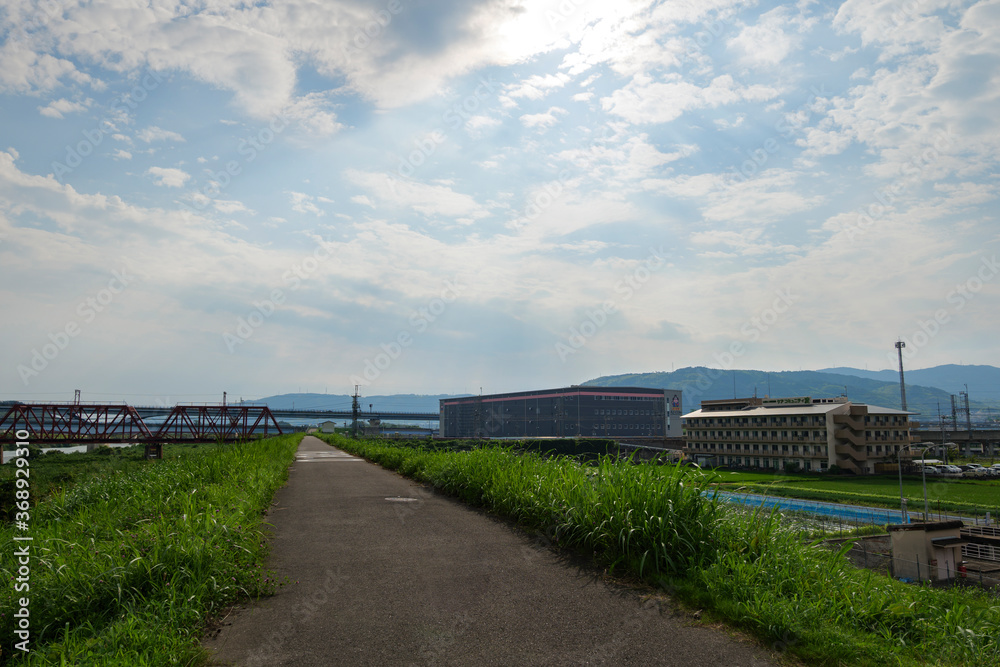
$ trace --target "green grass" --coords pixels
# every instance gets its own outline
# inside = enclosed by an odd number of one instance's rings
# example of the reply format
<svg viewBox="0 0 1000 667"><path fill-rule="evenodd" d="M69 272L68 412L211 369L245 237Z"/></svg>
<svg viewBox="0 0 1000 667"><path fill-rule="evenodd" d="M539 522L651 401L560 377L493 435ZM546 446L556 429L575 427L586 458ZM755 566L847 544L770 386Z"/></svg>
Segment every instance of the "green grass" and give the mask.
<svg viewBox="0 0 1000 667"><path fill-rule="evenodd" d="M589 466L565 457L552 458L495 447L452 452L323 435L324 440L515 521L530 529L545 529L559 545L586 553L613 570L632 573L788 652L809 664L877 665L916 664L983 665L1000 663L1000 601L969 589L941 590L906 584L852 566L841 551L833 551L817 543L802 543L794 532L783 528L776 514L741 512L702 494L709 489L714 476L683 467L628 463L604 458Z"/></svg>
<svg viewBox="0 0 1000 667"><path fill-rule="evenodd" d="M275 491L283 482L302 435L290 435L239 444L178 449L167 446L164 461L131 460L126 453L117 461L110 460L88 479L81 472L67 488L39 483L40 491L49 495L31 509L29 530L21 533L8 523L0 536L10 546L15 534L32 536L30 591L15 593L10 585L0 597L0 635L4 636L2 662L20 665L163 665L196 663L205 657L198 641L206 620L236 600L272 593L275 583L261 567L266 551L261 519ZM31 654L12 653L16 597L30 597ZM0 558L0 576L12 580L18 566L9 547ZM31 485L49 475L47 456L31 461ZM57 464L72 465L70 454Z"/></svg>
<svg viewBox="0 0 1000 667"><path fill-rule="evenodd" d="M899 477L871 476L828 476L718 471L716 473L720 484L789 497L885 507L898 509L900 501ZM1000 514L1000 479L956 479L927 477L928 500L932 511L936 512L938 507L946 511ZM903 476L903 494L911 511L923 509L923 481L919 476Z"/></svg>
<svg viewBox="0 0 1000 667"><path fill-rule="evenodd" d="M68 454L58 450L52 450L31 460L31 504L38 504L53 495L66 492L79 482L88 480L98 475L110 474L132 468L144 461L144 448L141 444L130 447L102 447L91 452ZM6 464L0 467L0 522L5 523L13 519L16 465ZM182 444L168 444L164 448L164 455L170 458L184 457L205 452L221 446L216 443L198 443Z"/></svg>

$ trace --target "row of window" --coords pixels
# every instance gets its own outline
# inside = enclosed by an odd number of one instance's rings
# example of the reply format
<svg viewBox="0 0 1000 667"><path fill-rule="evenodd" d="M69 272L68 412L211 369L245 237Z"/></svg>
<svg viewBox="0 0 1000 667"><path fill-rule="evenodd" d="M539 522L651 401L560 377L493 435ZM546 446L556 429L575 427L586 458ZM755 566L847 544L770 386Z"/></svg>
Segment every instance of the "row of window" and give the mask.
<svg viewBox="0 0 1000 667"><path fill-rule="evenodd" d="M649 410L607 409L594 409L594 415L601 416L645 416L662 415L660 411Z"/></svg>
<svg viewBox="0 0 1000 667"><path fill-rule="evenodd" d="M625 396L603 395L596 395L592 397L596 400L628 400L651 401L664 401L664 395L639 396Z"/></svg>
<svg viewBox="0 0 1000 667"><path fill-rule="evenodd" d="M689 439L738 439L803 440L807 439L818 440L826 440L826 435L824 431L800 431L796 430L790 431L784 430L780 432L776 431L742 431L736 430L732 431L700 430L688 428ZM901 431L865 431L866 439L876 441L907 441L908 437L906 433Z"/></svg>
<svg viewBox="0 0 1000 667"><path fill-rule="evenodd" d="M788 453L800 453L800 445L762 445L746 443L689 443L688 447L692 450L709 452L720 451L734 451ZM895 454L900 450L900 445L866 445L867 454ZM825 454L827 449L825 445L801 445L801 454Z"/></svg>
<svg viewBox="0 0 1000 667"><path fill-rule="evenodd" d="M706 444L696 443L692 443L688 446L694 450L716 451L714 450L763 452L800 453L800 445L763 445L744 443L712 443ZM806 454L825 454L827 449L825 445L803 445L801 448L801 453Z"/></svg>
<svg viewBox="0 0 1000 667"><path fill-rule="evenodd" d="M623 430L634 430L638 429L644 432L653 432L658 433L662 431L662 425L654 424L633 424L610 423L606 424L594 424L594 436L601 432L605 432Z"/></svg>
<svg viewBox="0 0 1000 667"><path fill-rule="evenodd" d="M784 469L787 464L797 465L801 469L826 470L828 462L825 460L811 461L805 460L796 460L783 458L761 457L725 456L719 456L719 464L729 466Z"/></svg>
<svg viewBox="0 0 1000 667"><path fill-rule="evenodd" d="M778 431L718 431L713 430L706 432L692 432L690 437L729 438L759 438L761 437L775 439L779 438ZM802 431L794 430L790 432L786 430L781 432L780 438L786 439L790 437L795 438L806 438L810 437L810 431ZM825 439L825 431L811 431L812 439Z"/></svg>
<svg viewBox="0 0 1000 667"><path fill-rule="evenodd" d="M825 423L826 415L814 415L810 416L733 417L691 418L687 420L688 426L778 426L787 424L798 425L821 425ZM907 426L908 416L890 415L863 415L863 424L877 426ZM862 419L862 415L858 415L856 419Z"/></svg>
<svg viewBox="0 0 1000 667"><path fill-rule="evenodd" d="M762 417L709 418L692 418L687 420L689 425L694 426L739 426L743 425L758 426L778 426L786 424L809 425L820 425L825 424L825 416L817 416L792 417L784 416Z"/></svg>

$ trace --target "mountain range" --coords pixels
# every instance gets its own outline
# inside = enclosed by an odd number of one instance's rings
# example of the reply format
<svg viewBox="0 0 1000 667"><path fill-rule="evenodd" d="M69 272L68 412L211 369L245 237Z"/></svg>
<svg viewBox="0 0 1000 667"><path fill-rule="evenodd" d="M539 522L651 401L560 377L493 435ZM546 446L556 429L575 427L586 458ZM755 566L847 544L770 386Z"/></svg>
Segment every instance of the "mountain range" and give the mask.
<svg viewBox="0 0 1000 667"><path fill-rule="evenodd" d="M722 370L703 367L689 367L670 372L628 374L600 377L583 384L597 386L639 386L682 389L685 410L695 409L701 400L715 400L756 395L778 397L809 396L814 398L847 395L852 401L899 409L901 401L897 371L868 371L844 367L817 371L794 371L772 372L749 370ZM965 366L950 365L905 372L907 409L918 414L917 421L937 423L938 407L943 414L951 414L951 396L969 384L970 410L976 413L1000 408L1000 368L989 366Z"/></svg>
<svg viewBox="0 0 1000 667"><path fill-rule="evenodd" d="M589 386L630 386L682 389L685 411L696 409L700 401L750 396L790 397L794 396L831 397L845 394L853 401L899 409L901 405L897 370L870 371L845 367L830 368L817 371L791 371L773 372L750 370L722 370L703 367L688 367L669 372L634 373L599 377L582 383ZM908 410L917 413L916 421L936 425L939 405L943 414L951 414L951 395L964 391L967 383L971 410L974 416L987 417L992 409L1000 413L1000 368L981 365L945 365L905 372ZM267 405L273 409L308 409L351 410L352 396L344 394L295 393L264 397L247 403ZM468 394L397 394L361 396L362 412L372 408L384 411L438 412L438 400ZM544 388L529 386L525 390Z"/></svg>

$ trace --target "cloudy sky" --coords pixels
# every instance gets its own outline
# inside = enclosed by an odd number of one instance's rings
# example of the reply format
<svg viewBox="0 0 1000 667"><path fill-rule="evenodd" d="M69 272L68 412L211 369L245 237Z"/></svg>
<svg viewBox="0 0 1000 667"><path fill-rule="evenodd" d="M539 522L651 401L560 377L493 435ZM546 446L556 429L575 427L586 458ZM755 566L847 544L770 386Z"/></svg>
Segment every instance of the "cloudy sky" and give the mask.
<svg viewBox="0 0 1000 667"><path fill-rule="evenodd" d="M947 363L999 364L998 178L1000 85L1000 1L920 0L774 3L745 1L356 0L325 2L7 0L0 11L0 299L0 398L69 400L77 387L89 398L146 402L313 391L379 393L495 392L568 385L602 375L703 365L724 368L790 370L846 366L889 368L895 340L903 336L912 369Z"/></svg>

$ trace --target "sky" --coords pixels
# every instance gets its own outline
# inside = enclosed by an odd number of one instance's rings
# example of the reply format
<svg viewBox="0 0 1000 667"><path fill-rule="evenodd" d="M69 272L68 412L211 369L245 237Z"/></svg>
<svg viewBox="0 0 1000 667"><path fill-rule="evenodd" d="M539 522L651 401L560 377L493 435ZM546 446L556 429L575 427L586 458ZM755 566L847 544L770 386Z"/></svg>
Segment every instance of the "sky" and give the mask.
<svg viewBox="0 0 1000 667"><path fill-rule="evenodd" d="M901 338L908 369L955 363L1000 365L998 177L1000 85L1000 1L872 0L837 2L498 0L92 2L6 0L0 12L0 399L43 400L123 400L136 404L251 398L296 391L364 394L504 392L571 385L603 375L703 366L722 369L891 368Z"/></svg>

